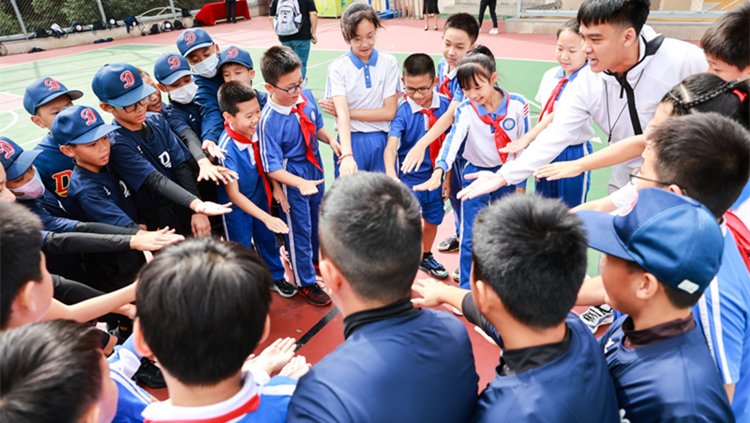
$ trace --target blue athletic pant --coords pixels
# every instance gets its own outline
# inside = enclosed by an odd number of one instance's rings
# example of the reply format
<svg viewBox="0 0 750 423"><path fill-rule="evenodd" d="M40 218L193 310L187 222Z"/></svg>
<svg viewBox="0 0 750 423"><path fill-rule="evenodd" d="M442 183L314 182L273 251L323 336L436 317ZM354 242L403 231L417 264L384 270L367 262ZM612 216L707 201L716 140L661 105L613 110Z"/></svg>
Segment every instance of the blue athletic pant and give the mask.
<svg viewBox="0 0 750 423"><path fill-rule="evenodd" d="M517 187L512 185L510 186L505 186L489 194L482 195L473 199L464 200L461 205L462 220L460 236L460 287L464 289L470 289L470 276L472 259L473 231L474 220L479 212L496 200L504 196L515 193ZM500 166L493 168L481 168L467 162L462 173L464 175L486 170L494 172L500 169ZM463 187L470 185L474 180L463 179Z"/></svg>
<svg viewBox="0 0 750 423"><path fill-rule="evenodd" d="M232 206L233 210L231 213L223 215L227 240L239 243L252 249L253 241L261 258L268 266L274 280L279 280L284 279L285 272L280 259L275 234L266 227L264 223L248 214L236 206ZM268 204L265 193L259 194L257 193L249 199L257 206L266 212L270 214Z"/></svg>
<svg viewBox="0 0 750 423"><path fill-rule="evenodd" d="M384 156L384 150L387 143L387 132L372 132L366 133L356 132L352 132L351 136L352 150L354 158L360 171L380 172L385 173ZM335 172L335 177L339 178L339 169L338 158L334 154Z"/></svg>
<svg viewBox="0 0 750 423"><path fill-rule="evenodd" d="M300 40L282 41L281 44L290 47L297 54L300 59L302 63L301 71L304 78L306 75L307 64L311 47L311 40L307 40Z"/></svg>
<svg viewBox="0 0 750 423"><path fill-rule="evenodd" d="M280 209L281 219L285 221L289 229L289 233L285 236L289 252L295 285L303 287L312 285L316 283L316 273L312 261L318 259L318 216L321 202L325 191L324 184L318 185L319 193L304 197L297 188L281 184L290 206L290 213L285 213ZM324 179L324 174L309 161L289 161L284 159L284 167L288 172L307 180L319 180Z"/></svg>
<svg viewBox="0 0 750 423"><path fill-rule="evenodd" d="M590 186L590 170L572 178L567 178L549 181L545 178L541 178L535 185L535 192L546 198L559 198L570 208L575 207L585 202ZM552 163L570 161L576 160L593 153L591 142L586 143L567 147Z"/></svg>

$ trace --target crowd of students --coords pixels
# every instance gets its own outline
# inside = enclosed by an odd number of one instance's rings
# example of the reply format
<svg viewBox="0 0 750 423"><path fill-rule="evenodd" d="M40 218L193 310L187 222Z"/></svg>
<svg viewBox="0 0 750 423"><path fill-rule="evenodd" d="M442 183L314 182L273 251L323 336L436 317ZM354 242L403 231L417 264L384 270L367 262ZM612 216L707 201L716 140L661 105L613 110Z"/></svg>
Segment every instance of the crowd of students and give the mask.
<svg viewBox="0 0 750 423"><path fill-rule="evenodd" d="M476 43L480 26L475 17L459 12L445 22L440 63L423 53L408 55L401 68L392 54L374 49L382 27L373 8L359 1L345 8L341 32L351 49L329 65L324 98L316 100L308 88L302 61L289 46L270 46L259 60L264 92L252 87L255 71L250 53L234 45L221 50L206 31L197 27L178 34L177 52L160 55L152 73L125 63L106 64L97 71L91 84L102 111L112 115L112 125L94 108L74 103L82 94L47 76L28 85L23 102L34 123L50 132L35 149L24 151L15 141L0 137L0 420L11 422L478 422L501 421L659 422L666 421L746 422L750 420L750 186L750 2L726 13L705 32L700 47L658 35L647 24L649 0L584 0L577 14L557 31L557 66L544 74L536 99L544 108L533 127L525 98L500 87L494 53ZM299 293L314 306L336 305L343 316L345 342L313 366L295 352L295 339L279 339L255 357L251 352L269 336L271 290L287 298ZM474 324L500 349L496 377L477 395L479 381L466 327L451 313L426 309L445 304ZM438 245L440 251L460 251L460 266L453 273L459 287L432 279L414 281L419 268L438 280L451 273L432 254L447 199L453 207L455 234ZM592 170L611 166L608 197L586 202ZM326 190L319 142L328 144L334 155L336 181ZM587 247L601 251L600 275L586 276ZM610 145L592 154L593 122L605 131ZM169 388L169 401L158 402L136 383ZM322 112L335 116L336 137L324 127ZM599 340L592 335L603 322L612 324ZM526 178L536 177L535 194L526 194ZM575 305L593 306L580 317L570 312ZM106 323L106 331L91 327L94 319Z"/></svg>

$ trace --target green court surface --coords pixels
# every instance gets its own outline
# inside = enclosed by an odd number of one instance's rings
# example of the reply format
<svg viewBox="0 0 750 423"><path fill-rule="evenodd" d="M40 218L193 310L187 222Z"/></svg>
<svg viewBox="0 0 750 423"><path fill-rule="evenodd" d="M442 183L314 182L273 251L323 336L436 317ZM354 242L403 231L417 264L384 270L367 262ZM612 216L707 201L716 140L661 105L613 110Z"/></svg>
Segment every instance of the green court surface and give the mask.
<svg viewBox="0 0 750 423"><path fill-rule="evenodd" d="M84 96L75 103L99 108L91 87L92 78L100 67L108 63L125 62L141 68L152 74L155 59L163 52L174 51L174 46L162 45L126 44L26 63L3 67L0 82L0 91L4 98L3 102L7 104L8 98L20 100L27 85L39 77L48 76L59 80L69 89L76 89L84 92ZM509 59L497 59L500 85L508 91L518 93L530 101L533 124L540 109L533 99L536 94L543 72L555 66L556 62ZM45 130L38 127L31 122L19 100L13 104L19 108L11 110L6 108L0 111L0 131L2 135L14 140L26 149L34 147L45 134ZM308 86L317 100L321 99L324 92L328 64L344 52L313 49L308 64ZM593 172L589 200L605 197L609 173L608 168ZM333 153L324 144L321 149L328 185L333 181ZM606 137L598 127L593 144L595 152L605 146ZM247 48L257 64L265 48ZM596 274L597 256L591 253L589 263L589 274ZM254 86L264 91L262 76L257 68ZM324 114L326 128L333 133L333 117ZM401 63L408 54L393 53ZM99 109L106 121L112 119ZM436 64L441 57L433 54ZM533 190L533 183L529 183L529 191Z"/></svg>

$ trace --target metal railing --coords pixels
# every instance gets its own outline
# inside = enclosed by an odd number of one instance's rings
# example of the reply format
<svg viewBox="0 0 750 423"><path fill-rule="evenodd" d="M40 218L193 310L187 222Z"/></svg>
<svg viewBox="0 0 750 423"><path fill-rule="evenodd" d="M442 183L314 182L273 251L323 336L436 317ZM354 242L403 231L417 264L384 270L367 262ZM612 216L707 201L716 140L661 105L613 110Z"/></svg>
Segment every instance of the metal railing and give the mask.
<svg viewBox="0 0 750 423"><path fill-rule="evenodd" d="M648 18L659 19L687 19L710 20L716 19L727 11L749 0L651 0L651 11ZM517 0L517 6L516 17L520 18L539 17L575 17L583 0Z"/></svg>

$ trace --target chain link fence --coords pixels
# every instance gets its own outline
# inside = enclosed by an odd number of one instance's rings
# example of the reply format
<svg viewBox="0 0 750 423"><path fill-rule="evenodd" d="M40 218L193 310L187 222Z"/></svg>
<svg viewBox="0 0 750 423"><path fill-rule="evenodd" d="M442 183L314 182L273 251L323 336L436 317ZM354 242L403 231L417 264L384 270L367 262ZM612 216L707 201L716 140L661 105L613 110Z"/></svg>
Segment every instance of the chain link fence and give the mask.
<svg viewBox="0 0 750 423"><path fill-rule="evenodd" d="M79 31L107 29L114 22L121 27L127 17L134 17L139 21L147 21L149 17L182 18L182 9L195 12L206 4L219 0L47 0L0 0L0 40L20 39L38 36L65 36L69 33Z"/></svg>
<svg viewBox="0 0 750 423"><path fill-rule="evenodd" d="M651 9L650 18L705 19L714 19L719 17L727 11L749 0L651 0ZM517 17L574 17L583 0L517 0Z"/></svg>

